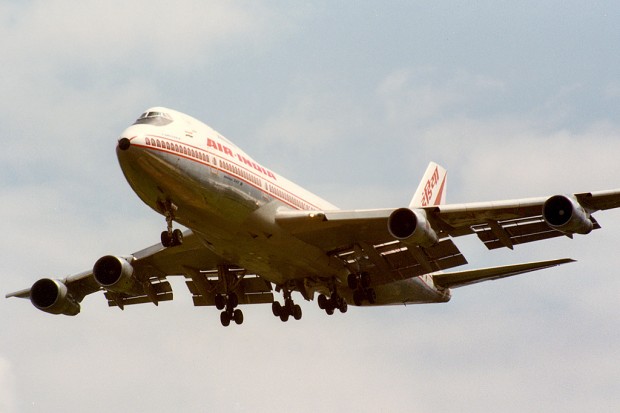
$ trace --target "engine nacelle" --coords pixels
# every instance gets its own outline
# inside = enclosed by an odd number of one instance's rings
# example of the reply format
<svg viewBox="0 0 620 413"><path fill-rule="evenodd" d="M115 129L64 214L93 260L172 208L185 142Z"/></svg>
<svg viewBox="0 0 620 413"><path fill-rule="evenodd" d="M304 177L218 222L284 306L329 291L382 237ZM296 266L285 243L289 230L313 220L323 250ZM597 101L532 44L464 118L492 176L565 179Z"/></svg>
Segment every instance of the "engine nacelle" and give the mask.
<svg viewBox="0 0 620 413"><path fill-rule="evenodd" d="M418 245L424 247L430 247L438 242L438 236L428 221L424 210L412 210L408 208L399 208L392 212L388 219L388 230L393 237L409 245Z"/></svg>
<svg viewBox="0 0 620 413"><path fill-rule="evenodd" d="M102 287L107 290L119 293L142 293L143 290L138 280L133 275L134 271L133 267L126 259L119 257L109 255L101 258L96 262L93 268L93 273L95 281Z"/></svg>
<svg viewBox="0 0 620 413"><path fill-rule="evenodd" d="M574 197L559 195L555 195L544 202L542 215L545 221L550 227L559 231L569 234L587 234L591 232L594 226L589 214Z"/></svg>
<svg viewBox="0 0 620 413"><path fill-rule="evenodd" d="M44 278L35 282L31 288L30 293L30 299L32 304L38 309L45 312L53 314L76 315L80 312L80 304L72 298L68 291L67 287L62 281Z"/></svg>

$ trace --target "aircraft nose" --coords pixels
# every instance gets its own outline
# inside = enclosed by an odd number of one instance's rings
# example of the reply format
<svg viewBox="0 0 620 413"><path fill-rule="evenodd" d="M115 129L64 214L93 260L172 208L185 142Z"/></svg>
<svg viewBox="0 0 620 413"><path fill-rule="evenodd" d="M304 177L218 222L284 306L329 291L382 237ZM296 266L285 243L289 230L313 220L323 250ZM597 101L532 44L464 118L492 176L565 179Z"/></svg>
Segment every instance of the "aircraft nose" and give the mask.
<svg viewBox="0 0 620 413"><path fill-rule="evenodd" d="M118 148L124 151L128 149L131 145L131 143L129 139L125 137L122 137L118 142Z"/></svg>

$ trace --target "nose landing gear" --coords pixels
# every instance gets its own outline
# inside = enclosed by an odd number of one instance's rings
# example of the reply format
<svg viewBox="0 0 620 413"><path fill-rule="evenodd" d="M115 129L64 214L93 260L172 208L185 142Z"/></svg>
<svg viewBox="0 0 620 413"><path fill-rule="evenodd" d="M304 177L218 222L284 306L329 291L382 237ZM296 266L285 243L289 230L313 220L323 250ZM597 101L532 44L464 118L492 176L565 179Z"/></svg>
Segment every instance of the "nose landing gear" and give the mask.
<svg viewBox="0 0 620 413"><path fill-rule="evenodd" d="M161 242L163 246L167 248L180 245L183 243L183 232L179 229L173 229L173 222L175 218L175 213L178 208L172 201L168 200L160 203L160 208L165 216L167 225L167 230L161 233Z"/></svg>

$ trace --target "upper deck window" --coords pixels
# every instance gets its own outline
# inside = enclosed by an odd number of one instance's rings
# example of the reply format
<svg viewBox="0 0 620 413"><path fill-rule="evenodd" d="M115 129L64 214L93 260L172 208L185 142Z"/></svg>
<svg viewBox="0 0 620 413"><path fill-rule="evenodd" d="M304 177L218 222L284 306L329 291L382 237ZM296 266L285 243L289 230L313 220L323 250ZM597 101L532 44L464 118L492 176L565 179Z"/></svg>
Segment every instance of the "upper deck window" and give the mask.
<svg viewBox="0 0 620 413"><path fill-rule="evenodd" d="M162 126L167 125L173 122L172 116L164 112L150 111L142 114L134 123L134 125L139 124L147 124L157 126Z"/></svg>

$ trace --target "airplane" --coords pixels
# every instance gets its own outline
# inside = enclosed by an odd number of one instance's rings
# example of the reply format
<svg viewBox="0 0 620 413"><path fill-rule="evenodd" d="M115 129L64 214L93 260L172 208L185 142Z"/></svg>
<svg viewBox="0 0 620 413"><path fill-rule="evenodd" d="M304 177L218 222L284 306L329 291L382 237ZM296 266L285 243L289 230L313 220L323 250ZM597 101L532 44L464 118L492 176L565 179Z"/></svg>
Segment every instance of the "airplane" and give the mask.
<svg viewBox="0 0 620 413"><path fill-rule="evenodd" d="M245 317L238 305L271 304L272 314L284 321L303 318L301 307L292 299L294 291L309 301L316 299L318 306L328 314L345 313L349 305L374 306L449 302L451 289L570 263L575 260L565 258L453 272L445 271L468 263L452 239L473 234L490 250L558 237L589 233L601 227L591 214L620 206L620 189L596 192L502 201L458 204L446 204L447 170L434 162L430 162L408 206L396 208L342 210L268 169L212 128L190 116L165 107L154 107L147 110L122 133L116 144L118 161L128 183L142 201L165 218L166 226L158 243L129 255L107 255L99 258L91 269L62 278L41 278L29 288L5 295L27 299L38 309L51 314L77 315L86 296L102 290L109 306L124 310L125 306L144 303L158 303L174 299L168 276L183 276L195 306L216 306L223 326L243 323ZM274 292L282 294L282 303L275 298ZM174 228L176 223L188 229Z"/></svg>

